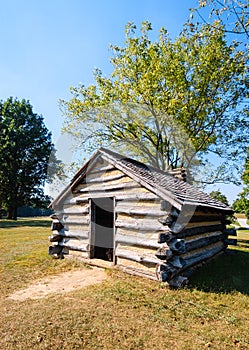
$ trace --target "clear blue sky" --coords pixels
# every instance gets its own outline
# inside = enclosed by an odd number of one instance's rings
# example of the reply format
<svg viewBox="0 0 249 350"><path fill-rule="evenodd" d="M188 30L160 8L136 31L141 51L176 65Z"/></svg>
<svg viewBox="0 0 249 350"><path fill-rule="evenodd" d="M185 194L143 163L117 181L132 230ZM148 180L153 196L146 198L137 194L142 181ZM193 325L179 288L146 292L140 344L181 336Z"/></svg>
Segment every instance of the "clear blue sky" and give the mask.
<svg viewBox="0 0 249 350"><path fill-rule="evenodd" d="M29 99L36 113L44 115L46 125L52 132L55 140L61 131L62 117L58 107L58 99L63 98L69 99L69 86L74 86L81 82L86 85L92 82L94 68L98 67L108 74L111 68L109 61L110 53L109 44L122 44L124 40L124 26L129 21L134 21L138 26L143 21L147 19L151 21L156 34L161 26L165 26L173 37L178 34L189 15L188 9L198 1L172 0L92 0L1 0L0 25L1 41L0 68L0 98L4 100L10 96Z"/></svg>
<svg viewBox="0 0 249 350"><path fill-rule="evenodd" d="M178 35L183 25L189 17L189 8L197 6L198 0L77 0L0 0L0 40L1 44L0 65L0 99L4 100L10 96L20 99L24 98L30 101L36 113L43 115L46 126L52 132L54 143L59 137L63 121L58 105L58 99L70 99L69 87L76 85L80 82L87 86L93 82L93 71L96 67L101 69L104 74L109 74L111 70L109 59L111 52L109 48L110 44L122 45L124 41L124 28L127 21L134 22L139 26L143 20L150 20L156 37L159 29L163 26L167 29L172 38Z"/></svg>

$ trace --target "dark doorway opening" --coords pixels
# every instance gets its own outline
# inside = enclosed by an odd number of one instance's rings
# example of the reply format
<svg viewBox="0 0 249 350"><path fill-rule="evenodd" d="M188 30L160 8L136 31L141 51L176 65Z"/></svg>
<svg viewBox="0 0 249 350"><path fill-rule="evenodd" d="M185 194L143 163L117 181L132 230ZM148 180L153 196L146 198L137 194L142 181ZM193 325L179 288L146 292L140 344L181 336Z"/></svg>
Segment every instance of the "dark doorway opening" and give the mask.
<svg viewBox="0 0 249 350"><path fill-rule="evenodd" d="M113 261L114 235L114 202L113 198L95 198L91 200L91 249L90 258L95 258L104 260L109 261Z"/></svg>

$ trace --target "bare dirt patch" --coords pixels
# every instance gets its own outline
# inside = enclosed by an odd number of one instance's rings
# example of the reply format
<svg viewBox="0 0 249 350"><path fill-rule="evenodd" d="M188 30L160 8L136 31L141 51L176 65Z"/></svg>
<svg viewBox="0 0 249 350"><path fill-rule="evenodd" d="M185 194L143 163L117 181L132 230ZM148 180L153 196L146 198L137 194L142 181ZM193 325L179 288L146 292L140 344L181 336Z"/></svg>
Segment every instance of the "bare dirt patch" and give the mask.
<svg viewBox="0 0 249 350"><path fill-rule="evenodd" d="M31 285L25 289L17 291L9 296L7 298L18 301L24 301L27 299L38 299L43 298L50 294L55 293L65 293L88 286L94 284L100 283L107 278L105 271L100 268L94 267L90 269L72 271L66 272L59 275L52 276L42 279Z"/></svg>

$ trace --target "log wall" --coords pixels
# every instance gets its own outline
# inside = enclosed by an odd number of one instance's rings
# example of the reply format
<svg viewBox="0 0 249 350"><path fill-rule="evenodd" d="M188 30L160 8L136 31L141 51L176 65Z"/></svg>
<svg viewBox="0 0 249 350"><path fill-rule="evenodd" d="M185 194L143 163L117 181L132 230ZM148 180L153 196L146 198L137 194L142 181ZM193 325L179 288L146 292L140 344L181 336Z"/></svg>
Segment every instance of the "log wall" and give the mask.
<svg viewBox="0 0 249 350"><path fill-rule="evenodd" d="M59 221L63 227L53 231L51 239L59 234L62 239L58 242L53 242L53 245L59 245L70 250L71 254L75 251L81 251L84 257L90 257L90 207L89 200L102 197L115 197L115 213L116 217L115 224L115 245L114 249L119 255L119 243L129 247L139 238L140 246L144 241L144 247L148 250L149 237L153 237L153 232L152 228L156 225L155 232L165 228L156 220L166 212L160 211L160 202L157 196L142 187L136 182L106 162L97 162L87 176L76 187L72 192L67 195L60 205L55 208L57 217L54 222ZM153 244L157 246L157 234L155 234ZM116 255L116 264L120 263L118 255ZM127 243L127 238L128 236L129 242Z"/></svg>
<svg viewBox="0 0 249 350"><path fill-rule="evenodd" d="M226 239L224 219L222 214L212 209L207 210L202 208L184 207L181 212L159 197L146 189L116 168L104 161L100 161L95 164L91 170L64 199L55 209L56 213L52 226L52 231L50 253L59 255L66 251L80 253L83 257L90 258L91 243L90 238L91 216L90 199L105 197L115 197L114 263L127 272L166 282L173 286L183 286L187 280L186 275L191 267L199 265L223 251L226 247Z"/></svg>

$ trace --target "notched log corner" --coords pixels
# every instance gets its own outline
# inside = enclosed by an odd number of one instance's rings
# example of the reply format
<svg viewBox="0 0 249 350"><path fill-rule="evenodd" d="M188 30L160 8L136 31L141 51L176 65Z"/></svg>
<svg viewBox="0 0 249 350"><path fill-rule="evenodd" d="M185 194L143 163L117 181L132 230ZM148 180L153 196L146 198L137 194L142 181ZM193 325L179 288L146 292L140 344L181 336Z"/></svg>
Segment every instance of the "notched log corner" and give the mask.
<svg viewBox="0 0 249 350"><path fill-rule="evenodd" d="M63 247L59 245L55 245L57 246L49 246L49 249L48 254L53 256L53 257L58 259L58 258L62 259L64 258L63 251Z"/></svg>
<svg viewBox="0 0 249 350"><path fill-rule="evenodd" d="M162 264L158 264L156 267L156 273L157 279L161 282L167 282L170 278L172 275L172 270L166 265Z"/></svg>
<svg viewBox="0 0 249 350"><path fill-rule="evenodd" d="M161 246L163 247L158 248L155 254L156 257L162 260L166 260L173 256L173 254L172 249L171 251L167 245L165 246Z"/></svg>
<svg viewBox="0 0 249 350"><path fill-rule="evenodd" d="M187 277L181 276L177 276L173 278L168 281L169 286L173 288L183 288L187 285L189 281Z"/></svg>
<svg viewBox="0 0 249 350"><path fill-rule="evenodd" d="M178 254L182 254L186 252L185 240L183 239L174 239L170 241L169 240L168 244L170 248L174 253Z"/></svg>
<svg viewBox="0 0 249 350"><path fill-rule="evenodd" d="M165 232L160 232L158 236L158 243L166 243L173 239L175 237L170 233L167 232L163 233Z"/></svg>
<svg viewBox="0 0 249 350"><path fill-rule="evenodd" d="M58 221L54 222L56 221L52 222L51 229L53 231L59 231L64 228L63 224L60 222Z"/></svg>
<svg viewBox="0 0 249 350"><path fill-rule="evenodd" d="M59 234L54 234L50 236L49 237L49 241L52 242L58 242L62 241L63 237L63 236L58 233Z"/></svg>
<svg viewBox="0 0 249 350"><path fill-rule="evenodd" d="M174 267L174 268L181 269L186 265L186 261L182 258L178 256L173 256L172 258L168 260L168 263Z"/></svg>
<svg viewBox="0 0 249 350"><path fill-rule="evenodd" d="M175 223L179 215L179 211L178 211L174 208L172 208L169 214L164 218L159 218L158 220L162 225L170 227Z"/></svg>

